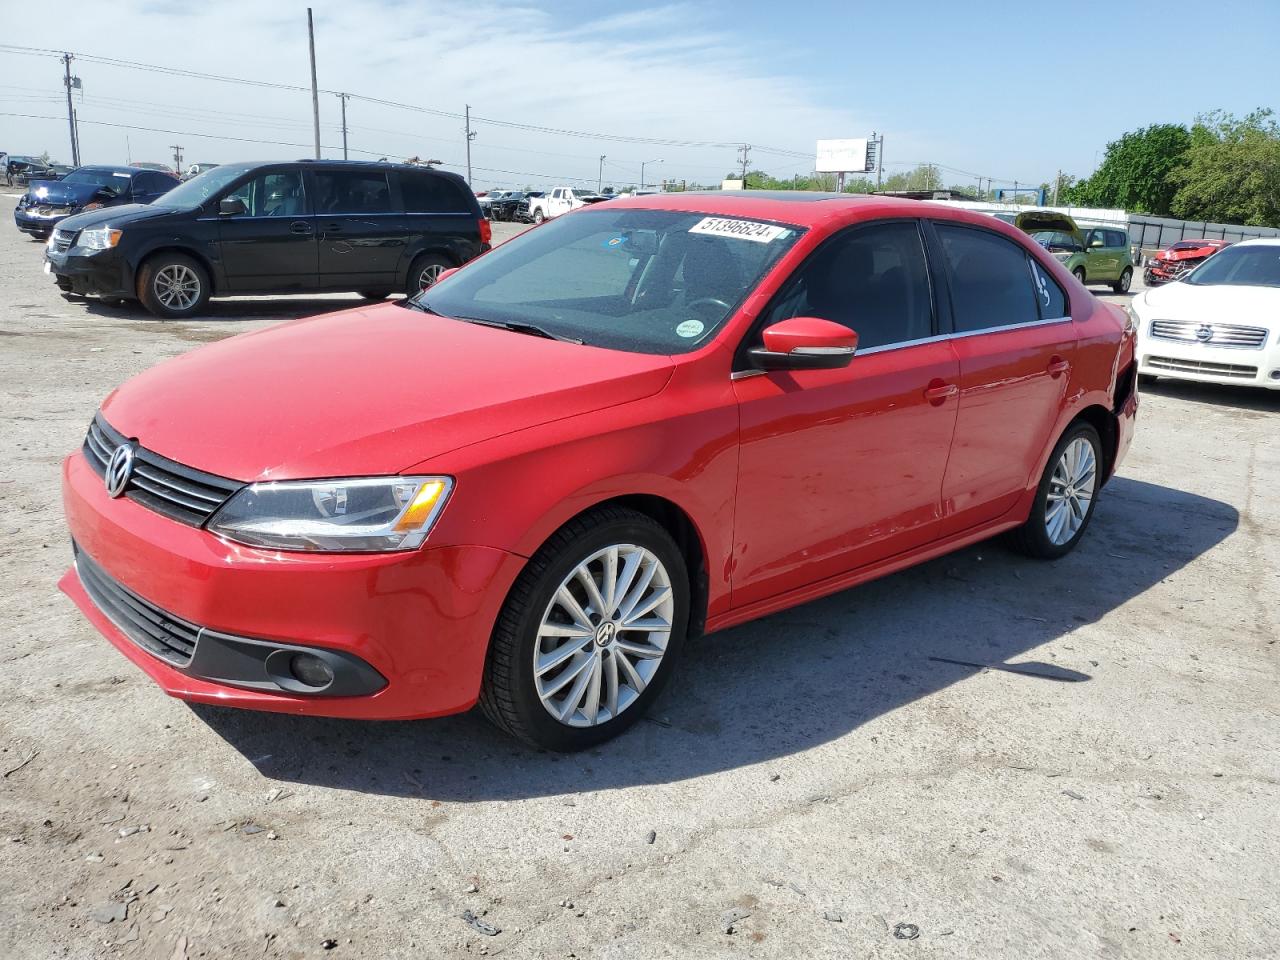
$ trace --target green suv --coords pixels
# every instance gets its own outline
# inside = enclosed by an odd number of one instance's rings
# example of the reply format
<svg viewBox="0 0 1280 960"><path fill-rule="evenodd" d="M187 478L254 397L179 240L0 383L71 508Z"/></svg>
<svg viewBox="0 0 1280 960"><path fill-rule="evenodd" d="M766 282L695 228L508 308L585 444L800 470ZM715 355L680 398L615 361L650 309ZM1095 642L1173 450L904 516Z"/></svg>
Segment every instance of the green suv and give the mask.
<svg viewBox="0 0 1280 960"><path fill-rule="evenodd" d="M1127 233L1123 230L1104 227L1081 229L1068 215L1046 211L1030 211L1019 214L1013 223L1043 246L1083 283L1107 283L1117 293L1128 293L1133 275L1133 263Z"/></svg>

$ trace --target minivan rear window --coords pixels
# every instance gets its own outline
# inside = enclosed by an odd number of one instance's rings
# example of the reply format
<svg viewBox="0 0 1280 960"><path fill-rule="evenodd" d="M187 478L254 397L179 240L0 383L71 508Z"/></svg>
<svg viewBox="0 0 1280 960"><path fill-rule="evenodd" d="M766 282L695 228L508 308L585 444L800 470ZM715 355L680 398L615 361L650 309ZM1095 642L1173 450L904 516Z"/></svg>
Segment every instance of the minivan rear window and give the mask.
<svg viewBox="0 0 1280 960"><path fill-rule="evenodd" d="M467 197L459 186L449 178L427 173L401 173L400 177L405 213L467 213L471 210Z"/></svg>

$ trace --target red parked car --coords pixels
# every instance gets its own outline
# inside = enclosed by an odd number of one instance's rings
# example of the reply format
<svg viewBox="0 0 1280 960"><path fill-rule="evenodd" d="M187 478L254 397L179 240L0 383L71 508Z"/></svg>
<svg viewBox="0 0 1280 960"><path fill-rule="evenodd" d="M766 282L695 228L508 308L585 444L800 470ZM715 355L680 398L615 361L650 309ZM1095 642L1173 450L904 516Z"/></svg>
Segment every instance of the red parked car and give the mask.
<svg viewBox="0 0 1280 960"><path fill-rule="evenodd" d="M499 726L539 747L576 750L609 738L636 720L671 673L688 637L730 627L1002 534L1028 555L1058 558L1080 542L1103 486L1130 444L1136 413L1133 335L1124 312L1095 298L1026 235L987 216L898 199L757 193L652 195L581 209L500 246L409 301L359 307L228 339L158 365L110 394L94 419L83 447L64 461L64 500L76 561L61 584L95 626L170 695L211 704L349 718L420 718L463 711L478 703Z"/></svg>
<svg viewBox="0 0 1280 960"><path fill-rule="evenodd" d="M1181 240L1148 259L1144 272L1144 281L1147 286L1154 286L1177 280L1215 253L1231 245L1231 241L1219 239Z"/></svg>

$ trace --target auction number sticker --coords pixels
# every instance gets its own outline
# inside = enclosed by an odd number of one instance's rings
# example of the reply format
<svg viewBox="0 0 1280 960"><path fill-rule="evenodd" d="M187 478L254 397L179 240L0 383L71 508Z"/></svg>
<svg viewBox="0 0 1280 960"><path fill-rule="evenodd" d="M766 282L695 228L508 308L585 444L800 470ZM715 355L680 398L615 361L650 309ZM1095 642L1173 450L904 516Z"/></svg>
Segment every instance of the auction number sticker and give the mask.
<svg viewBox="0 0 1280 960"><path fill-rule="evenodd" d="M729 219L716 217L706 217L697 224L690 228L689 233L715 236L730 237L762 243L769 243L790 232L786 227L744 220Z"/></svg>

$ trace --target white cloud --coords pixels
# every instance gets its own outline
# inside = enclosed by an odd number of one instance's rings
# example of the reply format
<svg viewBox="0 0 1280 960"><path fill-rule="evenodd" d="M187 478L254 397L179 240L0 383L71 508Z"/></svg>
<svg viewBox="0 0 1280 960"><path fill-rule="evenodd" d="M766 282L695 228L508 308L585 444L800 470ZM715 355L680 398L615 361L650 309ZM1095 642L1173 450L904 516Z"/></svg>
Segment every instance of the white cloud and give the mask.
<svg viewBox="0 0 1280 960"><path fill-rule="evenodd" d="M407 2L315 3L320 86L458 113L469 102L475 115L552 127L641 137L743 142L809 152L818 137L867 135L876 119L855 104L840 109L823 106L820 91L772 67L768 49L746 45L731 26L711 20L694 5L666 5L566 23L544 10L515 3ZM198 71L302 85L309 83L304 5L228 0L206 3L117 0L107 7L92 3L93 16L62 16L57 43L84 53L177 66ZM310 95L173 77L78 61L75 71L85 80L81 119L310 144ZM595 180L600 153L609 157L605 180L635 181L641 160L665 159L650 175L714 181L734 166L735 149L643 145L512 130L480 122L473 145L476 186L572 176ZM351 100L348 105L351 147L399 158L417 154L462 165L466 151L460 121ZM246 144L82 124L84 160L123 161L127 134L134 159L167 159L172 143L184 144L186 161L309 155L309 148ZM65 123L3 119L5 149L67 155ZM4 56L4 83L62 93L58 60ZM755 150L751 165L785 174L808 170L807 161ZM339 145L337 97L321 94L324 144ZM61 116L58 102L0 100L0 110Z"/></svg>

